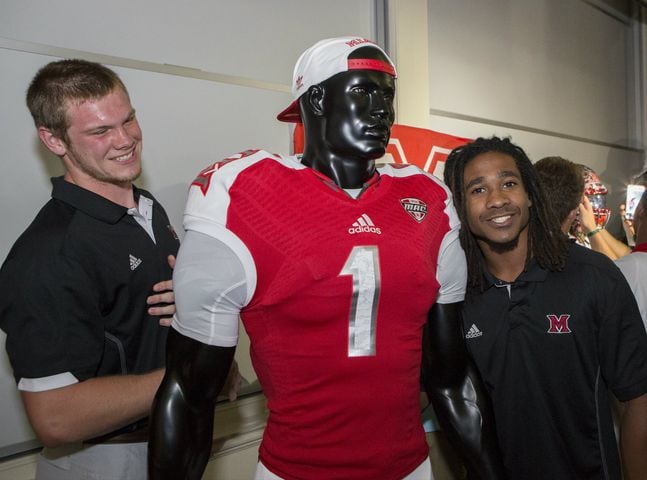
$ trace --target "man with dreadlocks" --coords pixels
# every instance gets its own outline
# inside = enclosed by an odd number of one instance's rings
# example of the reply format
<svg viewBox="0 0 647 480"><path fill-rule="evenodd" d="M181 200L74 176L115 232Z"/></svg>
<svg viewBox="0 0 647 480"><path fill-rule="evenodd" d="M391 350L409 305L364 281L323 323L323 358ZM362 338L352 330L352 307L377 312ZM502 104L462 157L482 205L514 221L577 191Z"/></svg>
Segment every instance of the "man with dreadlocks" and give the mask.
<svg viewBox="0 0 647 480"><path fill-rule="evenodd" d="M453 192L456 208L462 224L460 239L468 260L468 289L463 315L466 343L492 398L498 435L508 477L515 479L621 479L621 467L615 440L608 393L609 389L624 406L621 428L621 447L626 479L645 478L647 441L647 337L632 293L619 270L603 255L567 242L555 215L548 209L537 173L523 150L506 139L494 137L478 139L453 151L448 157L444 173L445 181Z"/></svg>

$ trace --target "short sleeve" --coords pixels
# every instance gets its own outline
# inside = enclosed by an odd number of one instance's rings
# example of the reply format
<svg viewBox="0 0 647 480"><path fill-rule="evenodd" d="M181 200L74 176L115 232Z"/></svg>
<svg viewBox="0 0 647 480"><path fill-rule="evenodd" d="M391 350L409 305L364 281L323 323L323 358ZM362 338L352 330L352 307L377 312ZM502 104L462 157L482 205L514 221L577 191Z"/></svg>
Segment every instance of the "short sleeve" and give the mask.
<svg viewBox="0 0 647 480"><path fill-rule="evenodd" d="M624 277L618 272L607 283L609 289L600 293L603 295L601 316L602 322L599 334L599 340L602 374L616 397L621 401L626 401L641 395L647 392L647 335L634 297Z"/></svg>
<svg viewBox="0 0 647 480"><path fill-rule="evenodd" d="M615 262L622 272L628 282L637 302L645 328L647 329L647 276L645 276L643 270L647 269L647 254L643 253L635 253L620 258Z"/></svg>
<svg viewBox="0 0 647 480"><path fill-rule="evenodd" d="M205 234L189 230L186 235L179 251L173 277L177 313L172 325L178 332L188 337L206 344L227 347L231 347L237 345L239 312L247 303L248 283L242 263L234 251L222 241Z"/></svg>
<svg viewBox="0 0 647 480"><path fill-rule="evenodd" d="M449 224L450 228L441 242L438 258L437 275L437 279L440 285L439 294L437 302L443 304L460 302L464 300L467 280L467 266L465 254L459 239L460 224L452 202L450 197L447 202L446 211L449 217Z"/></svg>
<svg viewBox="0 0 647 480"><path fill-rule="evenodd" d="M17 381L22 378L34 379L70 373L79 381L93 377L100 362L104 344L103 328L97 294L91 287L92 283L79 263L74 260L61 255L50 257L22 255L8 258L0 272L0 289L4 297L0 302L0 325L7 335L6 348Z"/></svg>

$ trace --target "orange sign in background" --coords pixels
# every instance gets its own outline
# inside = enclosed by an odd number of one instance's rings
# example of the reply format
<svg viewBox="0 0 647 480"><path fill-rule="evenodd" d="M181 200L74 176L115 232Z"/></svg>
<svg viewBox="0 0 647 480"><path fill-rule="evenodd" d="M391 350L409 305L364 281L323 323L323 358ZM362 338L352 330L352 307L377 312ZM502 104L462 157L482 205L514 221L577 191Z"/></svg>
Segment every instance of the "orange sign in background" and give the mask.
<svg viewBox="0 0 647 480"><path fill-rule="evenodd" d="M445 159L452 149L471 141L471 139L459 137L430 130L403 125L393 124L391 134L385 157L381 161L395 163L414 164L426 171L442 179ZM303 153L304 143L303 125L297 122L294 134L294 153Z"/></svg>

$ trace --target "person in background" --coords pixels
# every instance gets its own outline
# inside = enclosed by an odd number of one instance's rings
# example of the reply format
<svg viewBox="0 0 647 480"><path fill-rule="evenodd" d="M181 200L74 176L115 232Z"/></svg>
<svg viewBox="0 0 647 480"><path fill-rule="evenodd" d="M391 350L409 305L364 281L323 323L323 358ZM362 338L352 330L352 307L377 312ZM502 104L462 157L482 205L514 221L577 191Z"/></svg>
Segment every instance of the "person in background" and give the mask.
<svg viewBox="0 0 647 480"><path fill-rule="evenodd" d="M175 310L171 276L179 241L164 210L150 193L133 185L141 171L142 133L125 86L114 71L96 63L80 60L61 60L44 65L32 80L27 93L27 103L43 146L61 159L66 174L53 180L52 196L11 249L0 271L0 327L7 333L6 348L30 424L45 448L38 457L36 479L43 480L146 478L146 420L156 391L162 378L167 327Z"/></svg>
<svg viewBox="0 0 647 480"><path fill-rule="evenodd" d="M626 218L626 207L625 202L622 202L619 207L620 214L621 216L623 229L627 243L632 249L635 245L635 231L633 223L633 219ZM647 170L641 174L635 177L630 183L635 184L647 186Z"/></svg>
<svg viewBox="0 0 647 480"><path fill-rule="evenodd" d="M631 249L625 244L614 237L605 227L609 220L611 211L606 204L607 187L603 184L595 171L585 165L581 165L585 183L585 189L579 209L579 216L573 231L579 244L604 254L612 260L615 260L630 253Z"/></svg>
<svg viewBox="0 0 647 480"><path fill-rule="evenodd" d="M554 213L558 220L562 232L567 236L578 216L584 189L584 179L580 166L561 157L545 157L534 164L542 187L545 193L548 209Z"/></svg>
<svg viewBox="0 0 647 480"><path fill-rule="evenodd" d="M644 478L647 465L647 338L633 294L618 268L606 256L569 242L544 195L538 173L523 150L504 137L481 138L453 150L447 158L444 173L445 182L451 189L462 226L460 237L468 262L468 287L463 312L463 321L467 346L491 395L497 430L508 478L528 480L621 479L621 465L614 433L608 390L624 405L620 437L622 462L627 480Z"/></svg>
<svg viewBox="0 0 647 480"><path fill-rule="evenodd" d="M615 261L626 278L635 296L645 326L647 329L647 194L643 193L642 197L635 210L632 223L635 234L635 246L631 255L627 255Z"/></svg>
<svg viewBox="0 0 647 480"><path fill-rule="evenodd" d="M150 479L200 479L209 457L214 402L235 351L239 313L250 338L253 364L268 402L269 417L260 448L255 479L352 480L430 480L432 476L419 409L421 357L426 389L446 432L451 432L474 479L502 478L502 467L488 403L466 353L459 316L465 289L465 258L457 237L459 226L448 189L440 181L413 166L375 165L385 153L394 119L395 67L383 49L365 38L344 37L322 40L305 51L297 62L293 77L293 102L277 117L283 121L304 122L305 146L304 156L280 156L253 149L213 164L201 172L191 186L184 218L186 233L174 274L178 311L169 334L167 370L151 414Z"/></svg>

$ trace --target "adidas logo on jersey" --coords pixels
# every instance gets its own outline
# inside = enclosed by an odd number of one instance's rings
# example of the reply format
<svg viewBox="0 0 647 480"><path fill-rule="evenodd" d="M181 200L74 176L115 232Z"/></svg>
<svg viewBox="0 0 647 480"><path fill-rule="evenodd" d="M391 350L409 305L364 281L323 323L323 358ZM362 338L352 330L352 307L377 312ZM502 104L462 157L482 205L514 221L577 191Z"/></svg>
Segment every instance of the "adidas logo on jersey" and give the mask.
<svg viewBox="0 0 647 480"><path fill-rule="evenodd" d="M479 330L477 326L473 324L465 336L466 339L470 339L479 337L483 335L483 332Z"/></svg>
<svg viewBox="0 0 647 480"><path fill-rule="evenodd" d="M137 258L131 254L129 255L130 263L130 267L131 271L134 271L142 262L142 260L138 258Z"/></svg>
<svg viewBox="0 0 647 480"><path fill-rule="evenodd" d="M356 220L348 230L348 234L369 233L373 233L381 235L381 231L380 228L375 226L373 222L367 214L364 214Z"/></svg>

